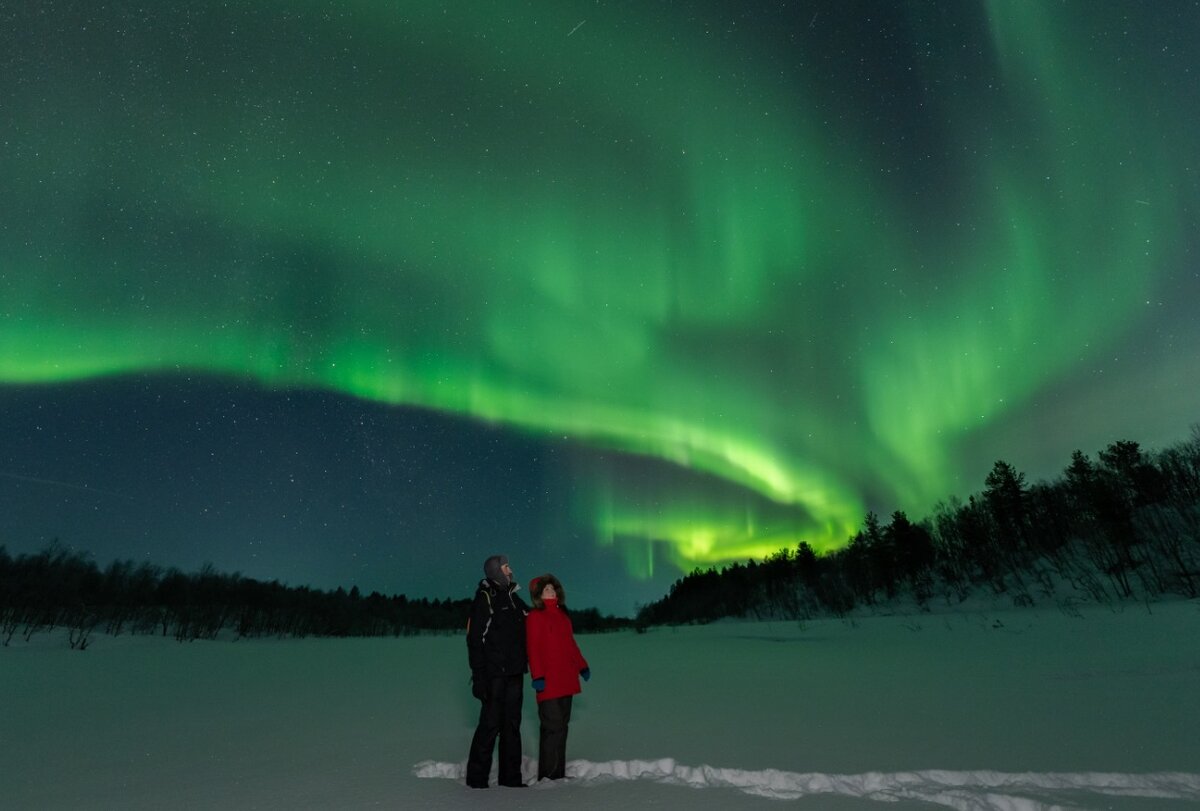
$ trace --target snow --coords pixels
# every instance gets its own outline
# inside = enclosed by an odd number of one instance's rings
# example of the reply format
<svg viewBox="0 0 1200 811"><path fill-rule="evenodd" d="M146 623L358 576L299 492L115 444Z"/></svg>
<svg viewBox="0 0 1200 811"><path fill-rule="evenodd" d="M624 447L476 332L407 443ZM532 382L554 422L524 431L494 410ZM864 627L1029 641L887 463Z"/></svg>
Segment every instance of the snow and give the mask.
<svg viewBox="0 0 1200 811"><path fill-rule="evenodd" d="M684 766L667 757L656 761L612 761L601 764L583 760L572 761L567 777L587 783L640 780L698 788L734 788L750 794L778 799L794 799L814 795L839 795L890 802L900 799L915 799L955 809L1016 808L1041 808L1045 805L1021 795L1054 791L1157 798L1200 799L1200 775L1183 773L1139 775L1104 773L1038 773L1009 774L985 771L959 772L937 770L889 774L873 773L853 775L803 774L778 770L753 770ZM426 761L413 768L416 777L464 780L465 764ZM526 759L522 767L528 781L537 775L537 761ZM534 788L558 788L559 783L547 782Z"/></svg>
<svg viewBox="0 0 1200 811"><path fill-rule="evenodd" d="M388 639L177 642L157 638L97 637L88 652L69 651L64 638L45 636L0 649L0 807L17 809L150 808L658 808L973 809L1200 809L1200 604L1195 601L1111 609L1025 610L792 622L739 623L579 637L594 674L574 706L567 781L516 789L469 790L461 773L479 705L470 697L464 640L459 636ZM536 775L537 710L529 692L523 725L526 776Z"/></svg>

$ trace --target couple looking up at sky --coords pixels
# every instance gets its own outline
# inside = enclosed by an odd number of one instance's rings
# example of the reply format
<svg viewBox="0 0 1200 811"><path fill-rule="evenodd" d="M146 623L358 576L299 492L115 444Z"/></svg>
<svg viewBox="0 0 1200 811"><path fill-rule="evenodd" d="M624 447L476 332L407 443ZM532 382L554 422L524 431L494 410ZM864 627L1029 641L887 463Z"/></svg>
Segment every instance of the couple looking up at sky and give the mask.
<svg viewBox="0 0 1200 811"><path fill-rule="evenodd" d="M472 741L466 771L467 786L487 789L497 738L499 742L498 784L507 787L523 787L520 727L524 692L524 673L529 672L537 700L540 725L538 780L565 778L566 746L573 696L581 692L581 682L590 679L590 669L575 640L571 621L565 609L565 593L561 582L552 574L538 575L529 584L532 609L515 593L519 590L507 557L495 554L484 562L484 576L476 591L467 628L467 643L473 694L481 703L479 721Z"/></svg>

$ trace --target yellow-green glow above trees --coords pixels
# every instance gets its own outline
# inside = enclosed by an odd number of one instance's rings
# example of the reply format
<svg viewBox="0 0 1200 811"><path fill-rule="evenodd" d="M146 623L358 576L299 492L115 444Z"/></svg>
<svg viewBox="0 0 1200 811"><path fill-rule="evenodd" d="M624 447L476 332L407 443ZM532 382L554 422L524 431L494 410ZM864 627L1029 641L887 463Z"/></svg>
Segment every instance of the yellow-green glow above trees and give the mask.
<svg viewBox="0 0 1200 811"><path fill-rule="evenodd" d="M738 3L683 7L560 1L515 4L254 2L98 10L90 25L67 31L24 8L9 27L42 49L9 49L0 170L6 197L0 245L0 382L26 384L148 372L226 374L271 387L321 387L390 403L435 409L667 464L678 471L650 489L623 480L619 462L581 471L580 503L602 542L621 545L635 574L653 568L652 543L679 568L763 555L804 540L820 550L844 543L872 502L917 512L979 480L959 451L985 431L1035 407L1049 386L1090 366L1140 323L1187 251L1187 210L1196 203L1194 118L1170 113L1193 97L1187 84L1138 86L1114 62L1112 8L1015 2L911 4L896 51L859 75L826 76L819 68L852 16L815 3L810 25L755 49L755 33L729 26ZM1146 65L1147 84L1169 74L1164 65Z"/></svg>

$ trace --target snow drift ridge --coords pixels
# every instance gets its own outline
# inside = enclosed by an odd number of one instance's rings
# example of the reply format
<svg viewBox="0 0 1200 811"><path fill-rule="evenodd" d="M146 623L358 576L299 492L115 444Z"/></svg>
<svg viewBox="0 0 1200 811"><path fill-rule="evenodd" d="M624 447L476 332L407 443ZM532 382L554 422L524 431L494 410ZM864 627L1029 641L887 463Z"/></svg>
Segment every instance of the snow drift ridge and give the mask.
<svg viewBox="0 0 1200 811"><path fill-rule="evenodd" d="M872 772L851 775L788 772L774 769L756 770L684 765L669 757L655 760L569 761L567 767L568 785L641 780L699 788L733 788L753 795L784 800L819 794L835 794L880 801L919 800L963 811L1044 811L1076 803L1090 806L1097 796L1126 796L1200 801L1200 773L1159 773L1137 774L1095 772L1059 773L930 770L892 773ZM413 766L415 777L464 780L466 763L423 761ZM523 773L527 782L536 778L536 761L524 757ZM552 788L562 784L542 783L536 785Z"/></svg>

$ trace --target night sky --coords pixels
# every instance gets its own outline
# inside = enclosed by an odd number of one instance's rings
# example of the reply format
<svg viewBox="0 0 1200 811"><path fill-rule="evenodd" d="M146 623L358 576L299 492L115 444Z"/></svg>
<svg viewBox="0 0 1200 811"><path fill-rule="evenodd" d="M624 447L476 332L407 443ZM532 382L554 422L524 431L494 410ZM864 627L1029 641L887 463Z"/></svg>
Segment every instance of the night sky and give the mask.
<svg viewBox="0 0 1200 811"><path fill-rule="evenodd" d="M976 491L999 457L1036 479L1056 475L1076 447L1090 454L1119 438L1158 448L1184 438L1200 416L1200 229L1200 3L1179 1L661 2L655 0L110 2L0 2L0 542L12 553L40 550L53 537L107 562L122 557L194 569L205 563L261 579L436 597L469 597L487 554L508 553L522 582L547 569L562 577L573 604L626 614L692 568L763 555L805 541L822 550L844 544L869 509L924 517L939 500Z"/></svg>

